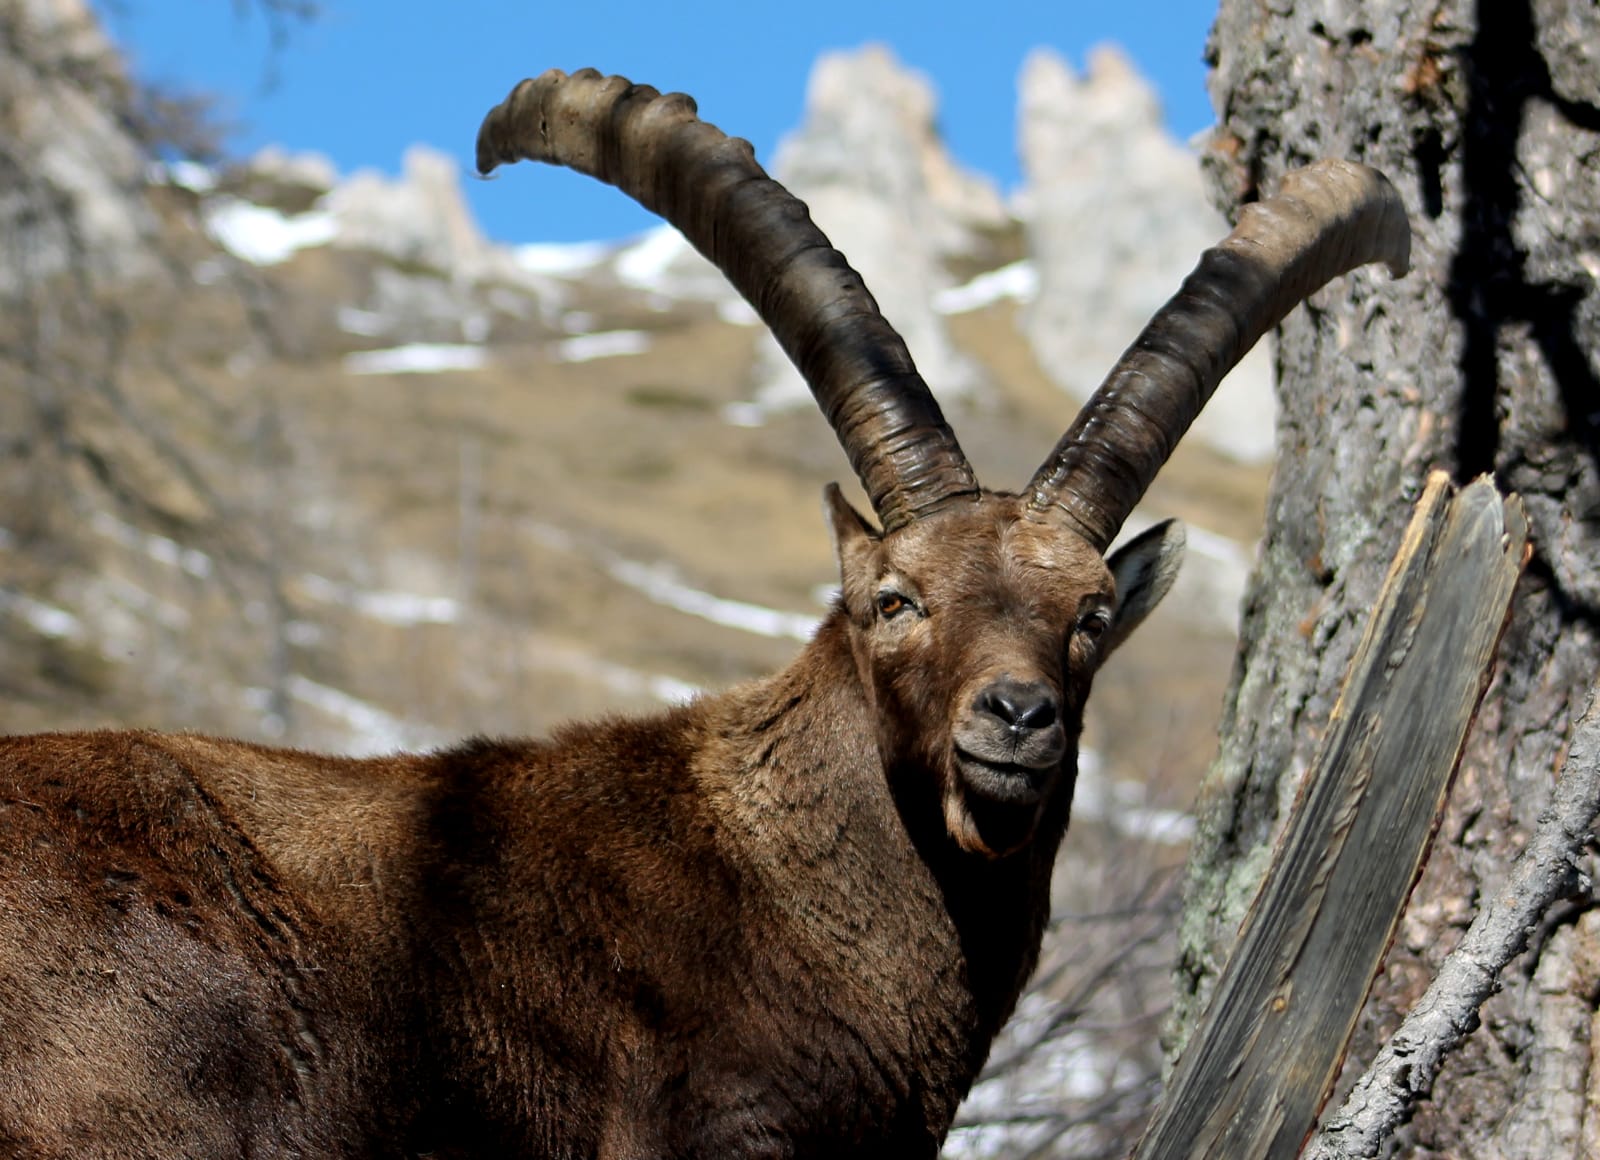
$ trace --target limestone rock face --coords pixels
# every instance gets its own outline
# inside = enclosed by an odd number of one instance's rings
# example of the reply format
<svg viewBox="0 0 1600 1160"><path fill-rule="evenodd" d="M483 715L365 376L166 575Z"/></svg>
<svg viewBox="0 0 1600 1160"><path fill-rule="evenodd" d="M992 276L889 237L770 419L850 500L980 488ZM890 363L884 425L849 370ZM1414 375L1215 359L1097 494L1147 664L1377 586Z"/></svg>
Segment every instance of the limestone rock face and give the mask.
<svg viewBox="0 0 1600 1160"><path fill-rule="evenodd" d="M17 239L0 274L0 289L12 291L74 265L99 277L128 278L153 267L148 241L155 225L144 197L145 153L113 112L129 103L124 67L84 0L0 0L0 116L5 121L6 152L17 170L0 181L0 237Z"/></svg>
<svg viewBox="0 0 1600 1160"><path fill-rule="evenodd" d="M248 168L253 176L285 186L296 187L321 194L333 188L339 179L339 173L332 160L323 154L307 151L292 152L278 145L268 145L257 152L249 161Z"/></svg>
<svg viewBox="0 0 1600 1160"><path fill-rule="evenodd" d="M1001 228L1009 216L997 189L988 178L961 169L948 153L936 130L937 98L928 78L900 64L888 47L870 44L855 52L829 52L818 59L809 81L804 125L781 144L774 169L778 177L803 197L831 187L845 187L898 207L908 226L924 237L922 246L941 256L961 255L975 247L974 230Z"/></svg>
<svg viewBox="0 0 1600 1160"><path fill-rule="evenodd" d="M1156 95L1119 50L1102 46L1091 55L1086 76L1080 77L1057 55L1041 48L1028 57L1019 82L1019 145L1027 182L1015 205L1026 226L1030 251L1038 267L1039 291L1023 317L1022 326L1039 360L1059 386L1081 400L1088 396L1150 315L1175 292L1204 249L1224 236L1229 226L1207 202L1196 155L1165 131ZM1264 342L1231 374L1194 427L1194 435L1236 459L1254 462L1270 458L1274 441L1270 357Z"/></svg>
<svg viewBox="0 0 1600 1160"><path fill-rule="evenodd" d="M824 54L812 71L803 126L780 146L772 172L809 205L813 219L863 276L887 318L904 336L922 373L935 393L946 398L973 393L981 383L977 368L953 346L943 320L931 306L932 296L952 283L944 261L975 249L982 230L1003 228L1009 218L997 190L987 180L962 170L947 153L935 130L936 97L926 78L903 67L885 47L871 45L859 51ZM807 401L807 390L775 343L767 343L757 364L757 406L770 407Z"/></svg>
<svg viewBox="0 0 1600 1160"><path fill-rule="evenodd" d="M458 166L453 157L420 143L407 148L398 180L372 171L357 172L334 187L323 203L337 222L337 245L375 250L406 263L424 266L444 273L454 281L469 283L516 277L508 251L483 236L463 197Z"/></svg>

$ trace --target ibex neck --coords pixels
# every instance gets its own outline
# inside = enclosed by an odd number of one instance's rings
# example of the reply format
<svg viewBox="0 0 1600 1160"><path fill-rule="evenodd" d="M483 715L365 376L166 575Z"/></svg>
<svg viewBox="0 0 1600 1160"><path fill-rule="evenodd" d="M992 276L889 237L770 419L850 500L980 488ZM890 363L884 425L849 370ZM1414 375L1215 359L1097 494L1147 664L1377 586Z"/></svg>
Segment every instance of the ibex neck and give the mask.
<svg viewBox="0 0 1600 1160"><path fill-rule="evenodd" d="M963 1094L975 1071L1033 967L1047 913L1050 869L1063 825L1047 825L1038 845L1006 859L990 860L960 851L945 830L935 770L907 766L889 767L880 752L873 711L861 685L843 617L835 612L792 666L771 679L732 693L719 707L726 715L722 736L740 754L737 761L708 760L706 771L732 770L737 781L724 787L729 818L743 855L789 909L796 938L805 939L811 954L854 984L878 1007L893 997L907 1023L950 1044L977 1045L978 1055L948 1060Z"/></svg>
<svg viewBox="0 0 1600 1160"><path fill-rule="evenodd" d="M960 853L943 833L929 770L886 769L843 623L833 616L792 666L778 675L647 721L615 721L560 730L549 743L481 743L435 758L439 794L426 810L428 840L416 868L422 905L414 916L428 1006L426 1058L447 1061L451 1082L466 1081L483 1122L526 1123L572 1114L565 1102L601 1074L627 1088L669 1136L698 1100L726 1106L734 1124L754 1108L800 1138L841 1116L858 1118L864 1138L910 1142L879 1154L930 1154L982 1063L1036 953L1049 879L1030 856L991 862ZM664 1032L623 1036L591 1013L616 1009ZM854 1093L850 1110L824 1103L840 1083ZM532 1042L495 1034L504 1025L539 1029ZM565 1056L543 1053L544 1043L562 1043Z"/></svg>

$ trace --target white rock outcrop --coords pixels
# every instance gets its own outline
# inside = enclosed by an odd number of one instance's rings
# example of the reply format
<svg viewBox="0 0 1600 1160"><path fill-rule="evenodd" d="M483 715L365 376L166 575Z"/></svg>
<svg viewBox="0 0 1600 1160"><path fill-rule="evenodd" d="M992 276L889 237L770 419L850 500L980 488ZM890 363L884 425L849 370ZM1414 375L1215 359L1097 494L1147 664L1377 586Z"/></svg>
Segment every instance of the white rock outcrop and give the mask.
<svg viewBox="0 0 1600 1160"><path fill-rule="evenodd" d="M401 176L395 180L373 170L359 171L335 186L322 203L337 221L336 245L374 250L406 263L430 268L467 284L514 276L512 259L505 248L489 241L479 229L462 194L459 167L452 157L427 145L410 145L403 157Z"/></svg>
<svg viewBox="0 0 1600 1160"><path fill-rule="evenodd" d="M324 154L313 151L291 151L279 145L267 145L249 159L248 168L253 174L277 183L323 192L332 189L339 180L339 173L333 161Z"/></svg>
<svg viewBox="0 0 1600 1160"><path fill-rule="evenodd" d="M948 398L974 392L982 382L977 367L952 344L943 319L931 306L933 295L952 284L943 260L974 249L981 229L1003 227L1010 218L996 189L988 180L962 170L949 155L936 133L934 89L925 77L902 66L886 47L871 45L858 51L830 53L819 58L809 81L804 125L781 144L771 171L808 204L814 220L863 276L884 314L905 338L925 379L937 395ZM807 389L775 343L767 343L758 359L756 407L740 414L747 422L762 410L809 401Z"/></svg>
<svg viewBox="0 0 1600 1160"><path fill-rule="evenodd" d="M85 0L0 0L0 111L5 112L7 147L23 179L7 182L0 194L0 238L8 239L8 260L0 266L0 289L13 291L75 264L97 276L117 279L135 276L156 268L151 245L156 220L143 196L146 155L114 113L130 99L123 65Z"/></svg>
<svg viewBox="0 0 1600 1160"><path fill-rule="evenodd" d="M373 251L391 258L399 267L375 269L370 295L359 306L360 321L345 328L376 336L382 334L439 342L483 342L492 327L488 305L499 295L501 306L521 315L535 309L550 324L558 317L568 294L558 278L530 269L514 248L489 240L482 232L463 194L458 164L451 156L419 143L406 149L398 179L367 169L335 183L314 211L331 219L330 243L336 247ZM296 167L308 177L317 177L315 165ZM513 289L520 297L506 298Z"/></svg>
<svg viewBox="0 0 1600 1160"><path fill-rule="evenodd" d="M942 257L966 254L975 249L977 230L1003 228L1010 216L991 179L962 169L949 154L936 129L937 99L930 80L900 63L888 47L871 43L858 50L830 52L819 57L809 78L804 125L780 144L773 169L778 178L808 201L816 192L836 188L852 191L896 208L907 229L918 236L917 249Z"/></svg>
<svg viewBox="0 0 1600 1160"><path fill-rule="evenodd" d="M1019 145L1027 184L1015 201L1038 271L1038 293L1022 317L1022 327L1042 366L1061 387L1080 400L1088 396L1150 315L1174 293L1203 250L1226 234L1228 225L1207 202L1195 154L1165 131L1158 98L1119 49L1105 45L1091 54L1086 75L1079 77L1056 53L1036 49L1024 65L1019 84ZM1237 460L1253 462L1269 459L1274 449L1272 378L1267 343L1262 343L1230 376L1194 426L1192 435Z"/></svg>

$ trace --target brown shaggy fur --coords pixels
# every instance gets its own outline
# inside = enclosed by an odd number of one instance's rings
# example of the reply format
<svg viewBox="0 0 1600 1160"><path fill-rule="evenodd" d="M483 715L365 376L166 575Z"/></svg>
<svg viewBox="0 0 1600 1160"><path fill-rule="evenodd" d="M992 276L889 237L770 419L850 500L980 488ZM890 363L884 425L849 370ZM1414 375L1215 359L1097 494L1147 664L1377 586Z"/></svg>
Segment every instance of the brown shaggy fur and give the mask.
<svg viewBox="0 0 1600 1160"><path fill-rule="evenodd" d="M474 741L434 755L347 760L203 737L130 731L19 737L0 742L0 1155L36 1157L932 1157L1033 965L1046 916L1051 865L1068 818L1081 710L1095 666L1165 590L1177 549L1170 533L1147 537L1108 568L1086 544L1001 495L880 537L836 497L830 502L844 580L841 602L792 666L773 677L656 717L568 726L547 741ZM1049 688L1059 714L1060 755L1048 769L992 769L958 752L988 720L973 707L1001 679ZM1038 800L995 798L980 787L1028 782Z"/></svg>

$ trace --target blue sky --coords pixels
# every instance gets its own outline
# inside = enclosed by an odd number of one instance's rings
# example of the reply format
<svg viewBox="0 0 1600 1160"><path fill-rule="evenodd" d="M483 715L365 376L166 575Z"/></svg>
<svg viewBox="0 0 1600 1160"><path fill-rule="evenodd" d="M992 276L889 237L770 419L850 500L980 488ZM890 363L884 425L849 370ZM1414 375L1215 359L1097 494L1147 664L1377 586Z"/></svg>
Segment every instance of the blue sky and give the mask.
<svg viewBox="0 0 1600 1160"><path fill-rule="evenodd" d="M1051 46L1080 68L1090 47L1102 41L1118 41L1160 91L1172 131L1186 138L1212 121L1201 58L1214 7L1202 0L979 0L975 3L815 0L800 5L707 0L528 3L515 0L324 0L318 21L292 28L286 44L274 51L262 14L240 0L94 0L142 77L217 95L223 115L239 127L230 144L240 154L270 143L328 154L344 172L364 166L397 173L404 146L418 140L452 152L468 172L477 122L519 79L551 67L593 67L696 96L703 117L753 142L762 159L801 118L807 74L819 52L879 41L932 79L939 93L941 126L958 160L1012 187L1019 181L1015 147L1015 78L1030 47ZM574 175L519 166L489 184L469 182L468 197L488 234L506 241L564 241L619 237L650 227L653 219L621 195Z"/></svg>

